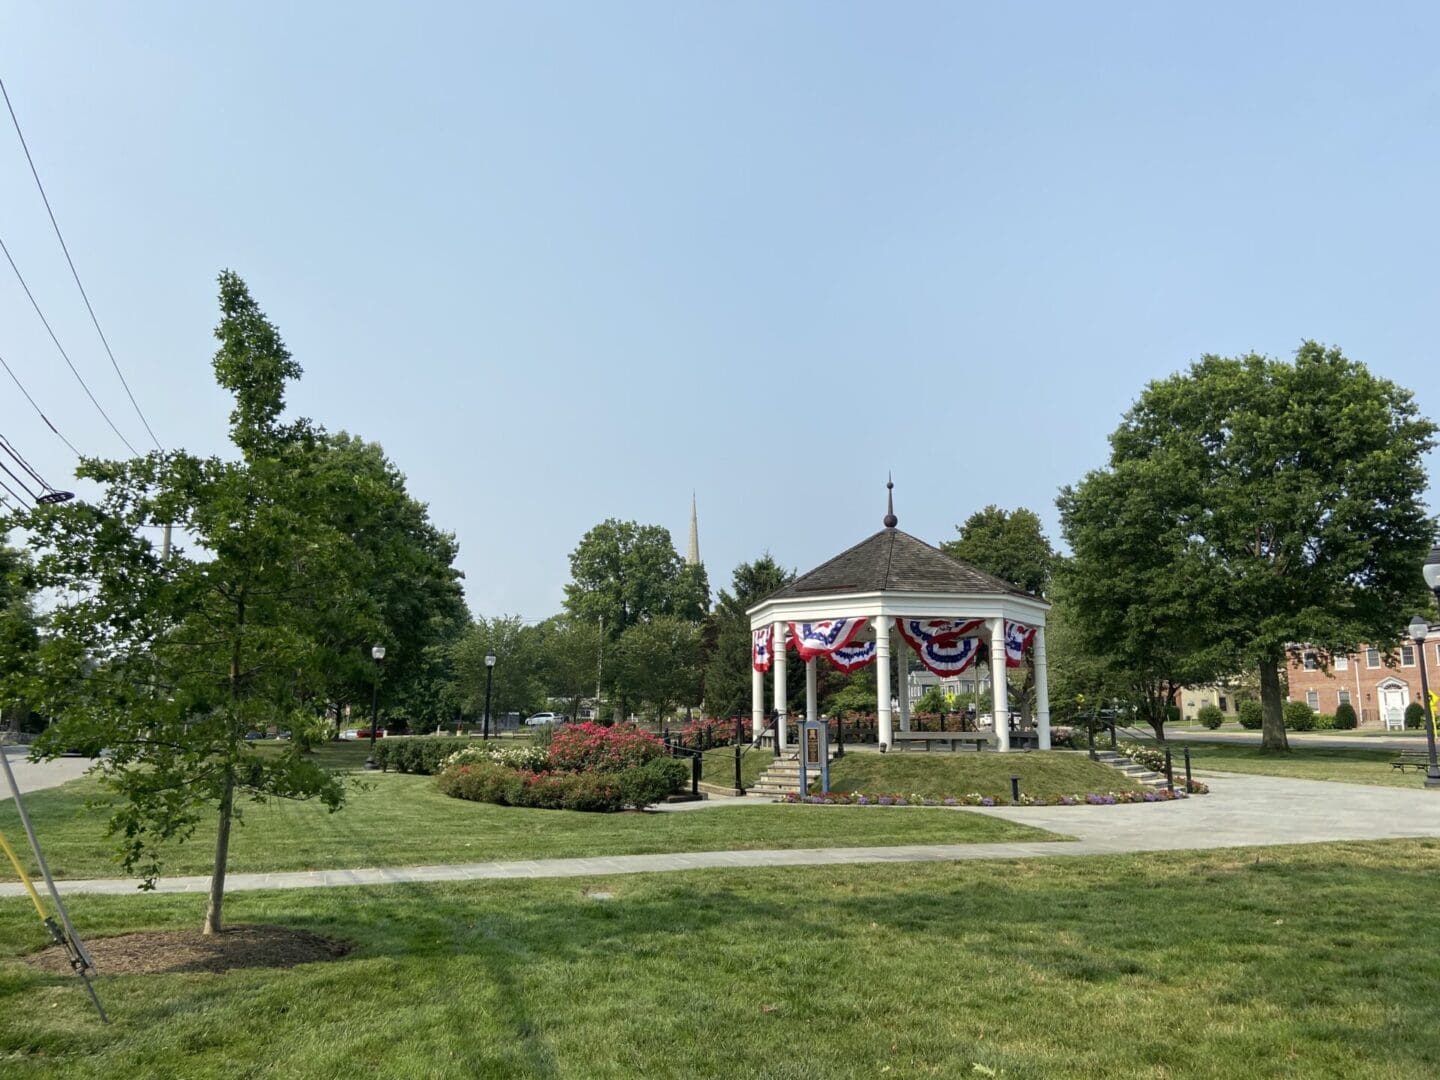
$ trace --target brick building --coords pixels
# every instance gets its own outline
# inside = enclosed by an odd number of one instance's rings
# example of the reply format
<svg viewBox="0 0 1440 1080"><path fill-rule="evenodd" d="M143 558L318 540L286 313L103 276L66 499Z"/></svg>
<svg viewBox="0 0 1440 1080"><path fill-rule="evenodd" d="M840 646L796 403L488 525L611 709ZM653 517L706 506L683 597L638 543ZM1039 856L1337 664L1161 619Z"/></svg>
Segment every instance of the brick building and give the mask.
<svg viewBox="0 0 1440 1080"><path fill-rule="evenodd" d="M1318 712L1333 714L1340 703L1347 702L1354 707L1361 726L1397 726L1402 723L1405 709L1412 702L1423 702L1419 664L1422 658L1421 647L1407 640L1393 653L1386 655L1375 649L1362 647L1357 654L1331 657L1328 670L1323 670L1322 655L1306 647L1290 658L1288 672L1289 699L1305 702ZM1423 658L1426 663L1432 691L1440 688L1440 627L1433 627L1423 646Z"/></svg>

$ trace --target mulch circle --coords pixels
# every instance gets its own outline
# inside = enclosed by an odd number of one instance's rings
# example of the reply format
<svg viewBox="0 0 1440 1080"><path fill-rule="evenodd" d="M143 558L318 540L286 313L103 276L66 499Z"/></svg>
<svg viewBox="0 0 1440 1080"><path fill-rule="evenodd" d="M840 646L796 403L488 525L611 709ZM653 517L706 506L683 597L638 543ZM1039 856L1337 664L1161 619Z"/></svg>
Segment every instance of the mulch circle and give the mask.
<svg viewBox="0 0 1440 1080"><path fill-rule="evenodd" d="M218 973L245 968L288 968L299 964L337 960L352 950L353 946L301 930L271 925L242 925L227 929L216 935L204 935L198 930L134 933L84 941L98 975L198 972ZM71 969L63 948L52 946L27 958L33 966L48 972L69 974Z"/></svg>

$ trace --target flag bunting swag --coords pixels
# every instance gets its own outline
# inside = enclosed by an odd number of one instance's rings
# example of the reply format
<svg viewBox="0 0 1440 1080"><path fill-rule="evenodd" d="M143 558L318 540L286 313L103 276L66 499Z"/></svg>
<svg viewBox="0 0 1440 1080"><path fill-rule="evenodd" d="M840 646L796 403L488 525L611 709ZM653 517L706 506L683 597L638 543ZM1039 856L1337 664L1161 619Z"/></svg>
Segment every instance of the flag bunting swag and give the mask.
<svg viewBox="0 0 1440 1080"><path fill-rule="evenodd" d="M931 619L897 618L896 625L901 636L914 650L925 667L934 674L944 677L960 674L973 664L979 652L980 638L964 636L984 625L984 619Z"/></svg>
<svg viewBox="0 0 1440 1080"><path fill-rule="evenodd" d="M878 654L878 645L876 641L870 641L848 645L830 652L827 658L836 669L848 674L860 669L874 662Z"/></svg>
<svg viewBox="0 0 1440 1080"><path fill-rule="evenodd" d="M769 626L752 632L752 665L754 670L758 672L768 672L772 665L772 649L773 627Z"/></svg>
<svg viewBox="0 0 1440 1080"><path fill-rule="evenodd" d="M1023 662L1024 652L1035 636L1036 628L1027 626L1017 623L1006 621L1005 626L1005 641L1006 663L1007 667L1020 667Z"/></svg>
<svg viewBox="0 0 1440 1080"><path fill-rule="evenodd" d="M862 617L809 622L793 622L789 624L791 641L802 659L807 661L819 655L828 654L846 646L868 621Z"/></svg>

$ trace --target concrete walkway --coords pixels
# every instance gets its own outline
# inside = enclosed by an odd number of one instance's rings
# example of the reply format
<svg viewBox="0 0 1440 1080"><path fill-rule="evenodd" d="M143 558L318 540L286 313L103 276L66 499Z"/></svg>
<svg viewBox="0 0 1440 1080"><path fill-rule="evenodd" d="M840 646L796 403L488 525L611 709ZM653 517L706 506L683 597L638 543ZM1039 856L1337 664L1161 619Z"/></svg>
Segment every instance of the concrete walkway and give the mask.
<svg viewBox="0 0 1440 1080"><path fill-rule="evenodd" d="M1073 841L708 852L533 860L391 868L274 873L233 873L227 876L227 891L324 887L421 882L593 876L705 869L1063 857L1410 837L1440 837L1440 792L1410 789L1218 773L1211 783L1213 794L1172 803L1105 806L953 809L953 813L980 813L1053 831ZM109 880L60 882L64 893L133 894L135 881ZM171 893L203 892L209 887L206 875L161 879L156 891ZM753 798L693 804L721 814L726 806L757 805ZM0 898L23 895L19 884L0 883ZM868 813L899 814L918 812L907 809L875 808ZM833 810L815 806L807 811L821 816Z"/></svg>
<svg viewBox="0 0 1440 1080"><path fill-rule="evenodd" d="M65 757L43 762L32 762L28 760L29 747L17 744L5 744L0 750L7 755L8 760L22 794L32 791L55 787L82 776L94 764L96 759L85 757ZM0 775L0 801L10 800L11 796L2 772Z"/></svg>

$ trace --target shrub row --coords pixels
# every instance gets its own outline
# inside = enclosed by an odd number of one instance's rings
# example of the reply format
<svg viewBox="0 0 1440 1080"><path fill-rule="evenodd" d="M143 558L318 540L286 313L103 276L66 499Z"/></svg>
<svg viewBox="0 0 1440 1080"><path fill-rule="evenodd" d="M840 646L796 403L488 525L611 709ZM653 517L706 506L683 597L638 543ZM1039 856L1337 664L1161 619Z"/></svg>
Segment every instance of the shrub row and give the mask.
<svg viewBox="0 0 1440 1080"><path fill-rule="evenodd" d="M444 767L447 758L459 751L472 747L475 743L469 738L450 737L417 736L381 739L376 742L373 758L378 767L385 771L394 770L399 772L432 775L439 773Z"/></svg>
<svg viewBox="0 0 1440 1080"><path fill-rule="evenodd" d="M629 806L639 809L662 800L684 785L689 772L683 762L658 757L642 765L618 771L556 772L526 772L487 762L471 762L448 767L439 774L437 783L441 792L449 796L507 806L599 812L614 812Z"/></svg>
<svg viewBox="0 0 1440 1080"><path fill-rule="evenodd" d="M661 740L631 724L623 724L610 727L592 723L567 725L555 731L550 744L550 762L555 769L566 771L616 771L630 768L664 756L667 752Z"/></svg>

